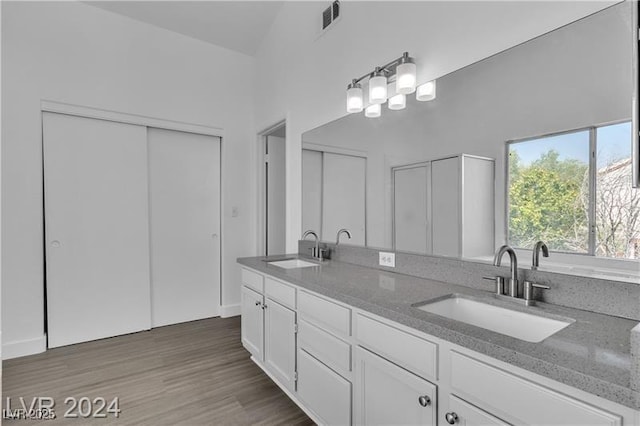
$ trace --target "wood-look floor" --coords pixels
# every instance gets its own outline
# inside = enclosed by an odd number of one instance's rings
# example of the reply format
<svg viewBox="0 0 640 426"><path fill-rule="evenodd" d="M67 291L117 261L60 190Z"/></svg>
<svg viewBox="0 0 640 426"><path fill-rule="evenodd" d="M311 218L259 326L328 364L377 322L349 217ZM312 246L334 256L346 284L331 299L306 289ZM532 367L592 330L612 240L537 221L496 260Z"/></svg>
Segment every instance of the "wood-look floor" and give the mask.
<svg viewBox="0 0 640 426"><path fill-rule="evenodd" d="M142 425L215 425L286 424L305 425L314 423L249 359L249 354L240 343L240 317L216 318L163 327L143 332L49 350L45 353L3 362L3 405L9 396L15 409L19 397L25 397L28 403L32 397L46 396L55 398L57 419L52 421L5 420L2 424L75 425L95 424ZM63 419L65 397L103 397L108 400L119 396L121 413L119 418L97 419Z"/></svg>

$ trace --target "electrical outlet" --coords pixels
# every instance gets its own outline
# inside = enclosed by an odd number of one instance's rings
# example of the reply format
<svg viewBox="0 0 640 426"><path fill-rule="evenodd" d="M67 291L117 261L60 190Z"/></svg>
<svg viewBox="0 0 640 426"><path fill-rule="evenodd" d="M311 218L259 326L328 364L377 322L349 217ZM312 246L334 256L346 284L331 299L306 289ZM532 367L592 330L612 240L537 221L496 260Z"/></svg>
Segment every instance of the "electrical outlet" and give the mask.
<svg viewBox="0 0 640 426"><path fill-rule="evenodd" d="M379 252L379 265L382 266L390 267L395 268L395 253L387 252Z"/></svg>

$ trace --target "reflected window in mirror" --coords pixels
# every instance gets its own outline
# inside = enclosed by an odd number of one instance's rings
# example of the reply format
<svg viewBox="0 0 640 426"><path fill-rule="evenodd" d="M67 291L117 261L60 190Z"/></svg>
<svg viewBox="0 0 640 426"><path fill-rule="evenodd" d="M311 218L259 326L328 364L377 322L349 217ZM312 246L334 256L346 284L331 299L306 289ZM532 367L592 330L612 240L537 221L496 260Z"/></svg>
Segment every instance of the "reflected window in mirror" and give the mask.
<svg viewBox="0 0 640 426"><path fill-rule="evenodd" d="M572 131L508 143L508 243L519 248L529 249L540 239L544 240L552 251L594 255L600 257L630 259L640 258L640 190L631 188L631 122L624 122L615 124Z"/></svg>

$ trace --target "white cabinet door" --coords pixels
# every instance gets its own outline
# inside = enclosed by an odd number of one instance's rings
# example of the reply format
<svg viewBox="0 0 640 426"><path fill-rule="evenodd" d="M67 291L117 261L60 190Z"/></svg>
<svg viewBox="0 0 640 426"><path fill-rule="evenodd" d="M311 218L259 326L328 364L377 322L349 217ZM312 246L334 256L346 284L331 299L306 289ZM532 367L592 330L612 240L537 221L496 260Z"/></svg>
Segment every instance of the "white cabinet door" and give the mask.
<svg viewBox="0 0 640 426"><path fill-rule="evenodd" d="M145 127L108 121L51 113L43 113L43 134L44 160L48 343L50 348L150 329L149 223L148 218L147 144Z"/></svg>
<svg viewBox="0 0 640 426"><path fill-rule="evenodd" d="M304 405L314 413L321 424L332 425L349 425L351 421L351 383L332 370L302 349L298 349L298 377L297 392Z"/></svg>
<svg viewBox="0 0 640 426"><path fill-rule="evenodd" d="M447 419L453 419L457 425L464 426L509 426L509 424L478 408L454 396L452 394L449 398L449 410L441 412L441 418L442 424L448 423Z"/></svg>
<svg viewBox="0 0 640 426"><path fill-rule="evenodd" d="M210 317L219 316L220 290L220 138L162 129L148 128L151 258L152 326L156 327Z"/></svg>
<svg viewBox="0 0 640 426"><path fill-rule="evenodd" d="M362 348L358 347L356 351L356 394L354 400L356 412L356 423L366 425L436 425L436 386L429 382Z"/></svg>
<svg viewBox="0 0 640 426"><path fill-rule="evenodd" d="M281 305L269 298L265 298L265 348L264 359L266 367L277 377L282 384L292 390L294 389L295 381L294 377L295 373L295 333L296 315L294 311Z"/></svg>
<svg viewBox="0 0 640 426"><path fill-rule="evenodd" d="M264 334L264 325L262 304L263 300L263 296L243 285L241 297L241 337L243 345L258 361L263 361Z"/></svg>

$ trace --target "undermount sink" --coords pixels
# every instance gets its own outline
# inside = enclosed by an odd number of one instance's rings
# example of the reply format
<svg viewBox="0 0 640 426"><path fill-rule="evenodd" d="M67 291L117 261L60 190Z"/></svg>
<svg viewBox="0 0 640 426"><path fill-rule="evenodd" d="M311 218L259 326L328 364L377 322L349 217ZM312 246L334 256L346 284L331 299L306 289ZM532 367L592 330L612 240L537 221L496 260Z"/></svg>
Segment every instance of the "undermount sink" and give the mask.
<svg viewBox="0 0 640 426"><path fill-rule="evenodd" d="M514 310L481 302L458 295L454 294L412 305L418 309L489 330L530 342L540 342L571 324L573 320L569 319L563 320L545 317L538 315Z"/></svg>
<svg viewBox="0 0 640 426"><path fill-rule="evenodd" d="M295 259L289 259L277 261L272 261L267 264L275 266L285 269L291 269L309 267L318 266L318 264L302 260L297 258Z"/></svg>

